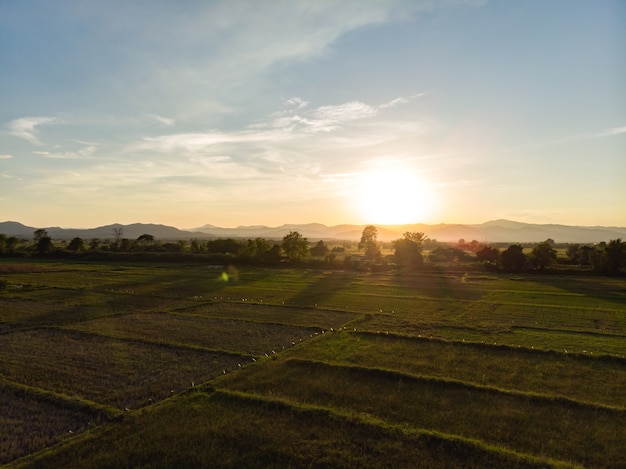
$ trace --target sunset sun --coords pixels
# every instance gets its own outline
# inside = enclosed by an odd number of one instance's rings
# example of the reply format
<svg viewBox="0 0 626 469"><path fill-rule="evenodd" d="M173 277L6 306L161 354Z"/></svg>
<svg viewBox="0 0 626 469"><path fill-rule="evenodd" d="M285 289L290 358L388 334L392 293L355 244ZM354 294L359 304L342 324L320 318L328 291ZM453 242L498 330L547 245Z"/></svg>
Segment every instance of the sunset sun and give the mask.
<svg viewBox="0 0 626 469"><path fill-rule="evenodd" d="M356 197L355 204L362 220L366 223L391 224L404 224L425 222L425 218L432 213L435 199L429 186L417 173L409 169L393 166L370 171L360 174L357 180Z"/></svg>

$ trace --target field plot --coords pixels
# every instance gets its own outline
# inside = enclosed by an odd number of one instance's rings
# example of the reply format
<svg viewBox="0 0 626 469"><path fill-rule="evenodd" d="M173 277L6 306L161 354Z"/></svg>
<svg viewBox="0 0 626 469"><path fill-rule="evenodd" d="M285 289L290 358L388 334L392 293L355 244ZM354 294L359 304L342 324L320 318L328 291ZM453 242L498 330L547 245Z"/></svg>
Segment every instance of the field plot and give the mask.
<svg viewBox="0 0 626 469"><path fill-rule="evenodd" d="M107 335L112 337L138 339L154 342L193 346L259 356L282 350L319 333L319 329L239 320L207 318L157 313L149 314L130 314L118 317L108 318L77 324L73 328L83 331Z"/></svg>
<svg viewBox="0 0 626 469"><path fill-rule="evenodd" d="M49 469L73 467L107 468L116 467L138 467L165 468L180 467L245 468L352 468L356 467L377 468L487 468L504 467L513 469L554 467L551 464L458 438L451 438L430 432L413 432L400 428L342 415L311 407L300 407L241 394L195 392L145 410L134 418L129 418L101 432L68 442L54 452L41 454L18 463L15 467L37 469L44 466ZM171 422L186 422L173 431Z"/></svg>
<svg viewBox="0 0 626 469"><path fill-rule="evenodd" d="M586 356L547 352L536 352L528 349L396 336L392 335L352 332L338 332L289 351L288 356L344 365L356 365L417 375L456 379L477 385L495 386L501 389L516 390L564 397L579 401L599 403L626 408L626 367L622 361L610 359L599 359Z"/></svg>
<svg viewBox="0 0 626 469"><path fill-rule="evenodd" d="M0 349L4 352L0 358L0 374L11 381L120 408L136 408L158 400L223 373L224 369L231 370L244 360L251 361L249 357L197 350L158 346L144 343L132 342L76 332L50 329L39 329L0 334Z"/></svg>
<svg viewBox="0 0 626 469"><path fill-rule="evenodd" d="M48 445L74 432L59 445L12 463L16 467L218 466L278 467L625 467L626 445L626 279L547 275L485 275L481 272L374 273L214 266L20 262L0 265L0 276L6 288L0 291L0 370L6 402L15 404L11 422L20 425L22 437L2 436L5 462ZM49 439L38 436L47 431L27 423L81 403L76 423L61 416ZM123 416L89 429L82 421L102 407ZM27 446L29 428L38 444Z"/></svg>
<svg viewBox="0 0 626 469"><path fill-rule="evenodd" d="M0 387L0 465L7 463L16 457L22 456L40 450L74 434L96 425L104 422L103 418L95 412L63 406L36 395L25 393L21 390L14 390L4 382Z"/></svg>
<svg viewBox="0 0 626 469"><path fill-rule="evenodd" d="M448 380L432 379L359 367L332 366L321 363L289 360L273 362L262 367L251 367L236 375L220 379L217 384L237 391L281 398L303 405L326 406L359 415L366 414L387 421L444 433L477 438L495 446L501 445L511 450L596 466L606 461L615 467L623 467L626 463L623 445L626 440L626 410L574 403L558 399L538 397L520 393L505 392ZM545 448L543 442L550 442L549 448Z"/></svg>

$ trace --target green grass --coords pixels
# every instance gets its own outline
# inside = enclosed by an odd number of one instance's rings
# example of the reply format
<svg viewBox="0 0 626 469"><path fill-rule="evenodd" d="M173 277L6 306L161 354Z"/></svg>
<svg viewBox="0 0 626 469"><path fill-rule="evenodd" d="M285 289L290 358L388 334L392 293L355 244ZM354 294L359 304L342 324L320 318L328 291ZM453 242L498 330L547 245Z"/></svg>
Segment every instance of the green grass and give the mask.
<svg viewBox="0 0 626 469"><path fill-rule="evenodd" d="M73 329L120 338L138 339L176 345L187 345L229 351L235 353L259 356L287 348L318 332L318 329L260 322L176 315L159 313L143 313L141 314L129 314L117 317L99 319L74 325Z"/></svg>
<svg viewBox="0 0 626 469"><path fill-rule="evenodd" d="M10 380L30 386L90 400L122 409L127 408L133 409L157 401L188 388L194 383L200 383L228 371L238 368L238 363L252 362L250 357L222 353L162 346L137 342L132 342L71 331L37 329L0 334L0 374Z"/></svg>
<svg viewBox="0 0 626 469"><path fill-rule="evenodd" d="M457 379L480 385L496 386L500 388L568 397L572 399L609 405L626 407L626 361L607 360L561 353L548 353L519 348L415 338L383 334L340 332L326 335L308 344L289 350L288 356L312 360L318 360L345 365L355 365L394 370L406 373Z"/></svg>
<svg viewBox="0 0 626 469"><path fill-rule="evenodd" d="M15 437L6 431L0 446L5 462L35 451L15 467L220 467L469 467L619 467L625 465L626 345L626 279L555 275L485 275L479 272L375 273L190 265L12 261L0 260L0 384L4 402L11 408L0 427L17 426ZM80 424L86 415L115 415L116 411L124 417L99 420L92 426ZM44 415L58 416L59 426L44 427ZM64 428L76 422L71 439ZM76 409L75 422L65 412Z"/></svg>
<svg viewBox="0 0 626 469"><path fill-rule="evenodd" d="M243 392L281 398L303 405L315 405L338 409L358 415L364 414L400 425L477 438L489 444L503 446L511 450L597 467L609 462L615 467L626 466L626 409L613 410L592 405L585 405L548 397L538 397L525 393L507 392L450 381L418 377L368 368L329 365L318 362L288 361L281 360L256 367L249 367L236 375L220 378L215 385Z"/></svg>
<svg viewBox="0 0 626 469"><path fill-rule="evenodd" d="M195 392L146 410L102 431L95 431L61 445L56 451L46 452L16 464L15 468L55 468L78 467L103 468L115 467L142 468L184 468L207 467L283 468L287 467L336 468L366 467L371 468L405 467L428 468L476 468L487 467L532 468L565 467L557 462L530 457L487 446L479 442L430 432L414 432L398 427L347 416L309 406L296 406L243 394ZM186 424L182 427L171 423L181 421Z"/></svg>

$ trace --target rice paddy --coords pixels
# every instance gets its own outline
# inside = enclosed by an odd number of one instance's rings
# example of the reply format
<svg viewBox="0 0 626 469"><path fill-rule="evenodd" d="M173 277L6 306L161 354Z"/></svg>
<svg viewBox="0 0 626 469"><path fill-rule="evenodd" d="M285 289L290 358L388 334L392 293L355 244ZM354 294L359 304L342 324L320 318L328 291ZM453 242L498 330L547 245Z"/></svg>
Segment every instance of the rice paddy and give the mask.
<svg viewBox="0 0 626 469"><path fill-rule="evenodd" d="M0 429L0 462L13 467L186 467L196 466L234 467L626 467L626 279L542 274L515 276L471 272L377 273L209 266L31 262L0 262L0 278L6 286L0 293Z"/></svg>

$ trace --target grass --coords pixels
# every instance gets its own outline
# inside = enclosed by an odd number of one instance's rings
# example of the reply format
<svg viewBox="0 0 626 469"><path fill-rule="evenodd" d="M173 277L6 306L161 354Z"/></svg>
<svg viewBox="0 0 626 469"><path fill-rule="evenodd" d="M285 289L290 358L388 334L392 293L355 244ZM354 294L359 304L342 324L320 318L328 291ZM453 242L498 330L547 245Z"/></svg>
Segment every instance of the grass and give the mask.
<svg viewBox="0 0 626 469"><path fill-rule="evenodd" d="M133 342L70 331L46 329L34 329L0 335L0 349L4 350L0 358L0 374L10 380L30 386L90 400L122 409L127 408L134 409L162 399L189 387L194 383L200 383L228 371L236 369L245 360L250 361L250 357L214 352L161 346L137 342Z"/></svg>
<svg viewBox="0 0 626 469"><path fill-rule="evenodd" d="M493 445L500 445L514 451L524 452L595 467L608 462L616 467L625 465L626 409L613 410L591 405L582 405L548 397L542 398L519 392L512 393L445 380L428 379L368 368L329 365L318 362L280 361L269 363L262 367L250 367L236 375L219 379L216 385L243 392L282 398L303 405L316 405L348 411L356 415L367 414L385 421L466 437L474 437Z"/></svg>
<svg viewBox="0 0 626 469"><path fill-rule="evenodd" d="M498 386L502 388L567 397L576 400L599 403L626 408L626 365L624 361L606 360L577 355L558 353L542 353L527 349L419 338L382 334L339 332L325 336L302 347L295 348L287 352L289 356L311 360L317 360L344 365L360 365L369 367L394 370L410 374L452 378L480 385Z"/></svg>
<svg viewBox="0 0 626 469"><path fill-rule="evenodd" d="M456 272L426 273L375 273L163 264L0 261L0 391L13 412L0 425L22 428L14 434L6 432L0 445L5 462L33 452L10 467L220 467L442 467L619 467L625 465L626 303L626 279L551 275L510 275ZM42 415L58 415L59 426L47 431ZM110 416L86 427L81 419L104 414ZM76 422L64 411L76 409ZM66 427L75 422L70 439Z"/></svg>
<svg viewBox="0 0 626 469"><path fill-rule="evenodd" d="M318 332L320 329L259 322L176 315L160 313L143 313L141 314L129 314L117 317L99 319L78 324L72 327L78 330L106 335L111 337L137 339L177 345L188 345L229 351L235 353L259 356L289 347Z"/></svg>
<svg viewBox="0 0 626 469"><path fill-rule="evenodd" d="M326 468L330 467L343 468L361 467L376 468L401 467L448 468L464 467L469 468L492 467L525 468L565 467L565 465L489 447L478 442L429 432L411 432L395 426L382 426L378 422L346 416L310 406L296 406L243 394L218 391L214 392L194 392L145 411L101 432L92 432L62 445L56 451L40 454L16 464L17 468L36 468L44 464L48 468L83 467L100 468L113 467L154 468L219 467L272 468L297 467ZM184 429L163 422L185 421ZM102 439L111 443L105 447L101 443Z"/></svg>

